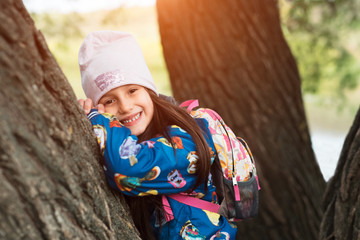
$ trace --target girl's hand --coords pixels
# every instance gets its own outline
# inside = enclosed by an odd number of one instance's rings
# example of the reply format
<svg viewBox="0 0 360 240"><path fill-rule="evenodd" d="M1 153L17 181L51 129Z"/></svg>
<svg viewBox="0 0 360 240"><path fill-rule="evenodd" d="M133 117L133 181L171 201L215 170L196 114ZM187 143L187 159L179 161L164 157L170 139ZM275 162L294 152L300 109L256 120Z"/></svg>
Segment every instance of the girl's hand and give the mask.
<svg viewBox="0 0 360 240"><path fill-rule="evenodd" d="M105 112L105 108L103 104L99 104L95 107L94 108L93 103L91 99L89 98L85 99L79 99L78 102L83 109L85 114L88 114L92 108L93 108L97 109L100 114L104 113Z"/></svg>

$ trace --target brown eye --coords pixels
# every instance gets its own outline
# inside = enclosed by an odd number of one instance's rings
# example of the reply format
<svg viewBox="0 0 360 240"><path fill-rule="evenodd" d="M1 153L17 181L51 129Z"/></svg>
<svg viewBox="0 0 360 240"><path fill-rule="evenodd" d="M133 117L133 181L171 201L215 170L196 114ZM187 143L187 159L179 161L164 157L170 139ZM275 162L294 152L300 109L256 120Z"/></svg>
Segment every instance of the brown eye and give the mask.
<svg viewBox="0 0 360 240"><path fill-rule="evenodd" d="M104 105L109 105L115 102L115 100L113 99L108 99L110 100L106 100L104 103Z"/></svg>
<svg viewBox="0 0 360 240"><path fill-rule="evenodd" d="M131 88L129 91L130 95L131 94L135 93L138 89L136 88Z"/></svg>

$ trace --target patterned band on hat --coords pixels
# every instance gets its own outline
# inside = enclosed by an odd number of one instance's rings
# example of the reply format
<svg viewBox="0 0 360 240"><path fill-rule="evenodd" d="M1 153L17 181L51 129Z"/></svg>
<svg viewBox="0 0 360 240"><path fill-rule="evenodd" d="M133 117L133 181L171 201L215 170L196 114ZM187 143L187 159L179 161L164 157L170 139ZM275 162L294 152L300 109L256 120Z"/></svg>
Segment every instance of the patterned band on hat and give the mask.
<svg viewBox="0 0 360 240"><path fill-rule="evenodd" d="M124 76L123 71L119 70L115 70L113 71L104 73L100 75L95 79L95 83L98 88L102 91L108 87L109 85L113 85L117 84L118 85L125 81L125 77Z"/></svg>

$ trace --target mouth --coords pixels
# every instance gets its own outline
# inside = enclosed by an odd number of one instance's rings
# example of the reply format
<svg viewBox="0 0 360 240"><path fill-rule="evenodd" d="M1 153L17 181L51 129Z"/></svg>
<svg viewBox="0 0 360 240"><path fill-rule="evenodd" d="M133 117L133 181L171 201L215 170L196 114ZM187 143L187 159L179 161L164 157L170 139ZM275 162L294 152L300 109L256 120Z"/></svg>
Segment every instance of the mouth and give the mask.
<svg viewBox="0 0 360 240"><path fill-rule="evenodd" d="M140 118L142 114L142 112L139 112L139 113L132 115L124 119L120 120L121 123L125 126L131 126L137 123L137 122Z"/></svg>

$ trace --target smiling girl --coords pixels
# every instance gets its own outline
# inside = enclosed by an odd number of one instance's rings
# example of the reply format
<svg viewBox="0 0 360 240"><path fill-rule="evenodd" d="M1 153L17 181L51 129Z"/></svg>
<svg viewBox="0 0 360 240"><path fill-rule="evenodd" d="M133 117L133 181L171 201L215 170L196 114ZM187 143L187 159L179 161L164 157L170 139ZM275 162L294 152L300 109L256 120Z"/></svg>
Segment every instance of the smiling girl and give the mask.
<svg viewBox="0 0 360 240"><path fill-rule="evenodd" d="M231 224L223 217L217 214L184 204L166 196L176 193L193 196L209 202L217 202L215 190L211 177L210 169L215 157L215 147L208 124L212 120L192 116L184 109L172 103L158 92L145 62L139 46L131 35L123 32L105 31L91 33L86 37L79 51L79 60L83 89L88 98L78 100L90 120L99 143L104 160L104 169L109 184L114 188L125 194L131 211L134 222L143 239L235 239L236 227Z"/></svg>

